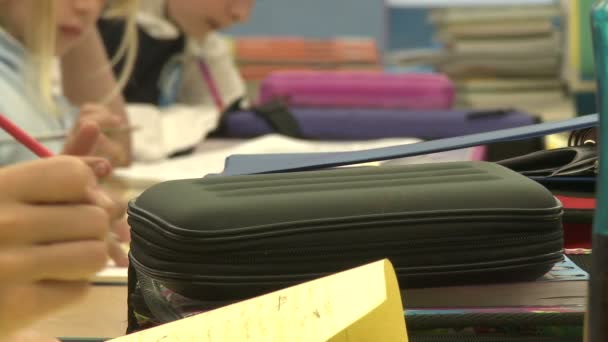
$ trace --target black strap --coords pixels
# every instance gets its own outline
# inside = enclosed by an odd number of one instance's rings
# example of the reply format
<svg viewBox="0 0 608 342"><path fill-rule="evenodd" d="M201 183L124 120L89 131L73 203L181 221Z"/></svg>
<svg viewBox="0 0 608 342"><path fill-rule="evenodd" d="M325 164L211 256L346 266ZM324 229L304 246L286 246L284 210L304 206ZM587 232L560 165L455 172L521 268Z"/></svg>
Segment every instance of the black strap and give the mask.
<svg viewBox="0 0 608 342"><path fill-rule="evenodd" d="M287 136L303 139L304 137L302 133L298 122L284 102L277 100L265 104L256 106L248 109L254 114L268 124L274 133L275 132ZM227 119L230 115L239 113L244 111L242 104L242 98L240 100L234 103L227 109L223 115L218 128L214 133L213 136L227 136L228 129L227 126L228 121Z"/></svg>
<svg viewBox="0 0 608 342"><path fill-rule="evenodd" d="M298 138L304 138L299 125L299 124L284 102L277 100L252 108L252 112L265 121L272 128L274 132L287 136Z"/></svg>
<svg viewBox="0 0 608 342"><path fill-rule="evenodd" d="M594 176L597 170L598 155L596 146L592 145L587 145L583 146L574 146L549 150L544 150L500 161L497 163L527 176L547 177L562 176Z"/></svg>
<svg viewBox="0 0 608 342"><path fill-rule="evenodd" d="M287 136L303 139L304 137L301 131L299 124L285 103L278 100L276 100L265 104L252 107L248 110L261 119L269 125L272 131ZM231 115L243 112L243 99L239 99L229 106L224 113L218 127L210 136L219 137L227 136L229 131L227 126L228 122L227 118Z"/></svg>

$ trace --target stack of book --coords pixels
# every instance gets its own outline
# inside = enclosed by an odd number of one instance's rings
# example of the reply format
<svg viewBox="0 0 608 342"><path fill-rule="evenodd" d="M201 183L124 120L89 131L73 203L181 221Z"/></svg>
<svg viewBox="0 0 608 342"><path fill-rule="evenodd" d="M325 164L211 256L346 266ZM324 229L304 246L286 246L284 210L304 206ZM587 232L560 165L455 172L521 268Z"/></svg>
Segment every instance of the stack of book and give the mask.
<svg viewBox="0 0 608 342"><path fill-rule="evenodd" d="M595 83L594 60L592 45L590 13L595 0L572 0L563 2L564 10L567 14L567 27L565 40L567 53L565 54L564 75L568 82L570 89L574 91L581 90L595 90Z"/></svg>
<svg viewBox="0 0 608 342"><path fill-rule="evenodd" d="M258 36L260 37L237 37L232 40L233 50L233 55L241 73L247 84L250 98L257 98L259 83L271 73L275 71L302 70L382 70L380 54L375 40L370 38L346 37L339 37L328 39L315 39L299 37L278 36L272 37Z"/></svg>
<svg viewBox="0 0 608 342"><path fill-rule="evenodd" d="M458 88L458 105L465 107L479 108L496 107L515 107L533 110L562 100L561 62L562 58L562 36L556 19L561 15L559 3L543 5L487 6L433 9L429 17L437 29L436 38L444 46L443 55L436 68L452 77Z"/></svg>
<svg viewBox="0 0 608 342"><path fill-rule="evenodd" d="M565 62L563 66L563 74L564 78L567 82L568 90L573 94L578 114L585 114L597 112L595 94L596 90L595 77L595 70L592 43L591 20L591 9L596 0L562 0L564 11L567 15L565 35Z"/></svg>
<svg viewBox="0 0 608 342"><path fill-rule="evenodd" d="M241 37L233 39L233 54L241 73L251 89L255 89L258 83L274 71L299 70L381 70L379 50L374 39L343 37L328 39L311 39L299 37Z"/></svg>
<svg viewBox="0 0 608 342"><path fill-rule="evenodd" d="M564 261L555 265L552 270L540 279L530 282L493 284L404 290L402 296L410 338L433 341L549 341L582 341L583 323L587 301L588 273L578 266L566 256ZM438 334L444 339L429 337Z"/></svg>

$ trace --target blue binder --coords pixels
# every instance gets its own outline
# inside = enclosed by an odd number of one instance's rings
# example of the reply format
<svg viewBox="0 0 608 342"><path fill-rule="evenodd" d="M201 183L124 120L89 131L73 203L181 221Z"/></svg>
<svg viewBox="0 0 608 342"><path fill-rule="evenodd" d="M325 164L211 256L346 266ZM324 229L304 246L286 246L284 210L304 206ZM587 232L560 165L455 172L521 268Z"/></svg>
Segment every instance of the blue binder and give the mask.
<svg viewBox="0 0 608 342"><path fill-rule="evenodd" d="M273 154L234 155L227 158L223 175L238 175L272 173L313 170L318 169L408 157L476 146L505 141L512 141L533 138L551 134L582 129L596 126L598 122L598 114L593 114L567 120L544 123L520 127L430 141L406 145L402 145L351 152Z"/></svg>

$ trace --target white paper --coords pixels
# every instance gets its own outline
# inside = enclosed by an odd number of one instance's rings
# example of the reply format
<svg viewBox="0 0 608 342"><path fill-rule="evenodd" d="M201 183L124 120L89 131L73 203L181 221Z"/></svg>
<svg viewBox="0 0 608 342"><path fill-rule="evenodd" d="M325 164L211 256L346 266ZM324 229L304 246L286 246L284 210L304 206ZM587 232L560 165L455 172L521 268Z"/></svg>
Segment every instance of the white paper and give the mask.
<svg viewBox="0 0 608 342"><path fill-rule="evenodd" d="M301 140L274 134L249 140L239 143L234 143L229 147L209 150L205 150L204 143L200 151L192 155L149 163L135 163L129 168L115 170L115 176L123 180L147 183L155 183L168 180L194 178L199 178L208 174L221 173L224 168L225 160L228 156L237 154L284 153L353 151L419 142L418 139L409 138L389 139L350 142L338 141L313 141Z"/></svg>

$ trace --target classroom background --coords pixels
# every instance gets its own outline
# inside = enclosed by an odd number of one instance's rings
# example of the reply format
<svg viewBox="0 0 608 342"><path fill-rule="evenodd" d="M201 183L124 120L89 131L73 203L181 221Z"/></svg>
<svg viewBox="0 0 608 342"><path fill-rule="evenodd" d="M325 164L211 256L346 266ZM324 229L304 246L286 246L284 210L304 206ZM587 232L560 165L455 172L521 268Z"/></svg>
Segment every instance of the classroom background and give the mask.
<svg viewBox="0 0 608 342"><path fill-rule="evenodd" d="M116 169L116 185L126 188L125 197L131 199L158 182L217 174L227 170L227 156L267 153L358 151L399 145L406 150L408 144L581 117L597 112L589 16L593 0L258 0L249 21L223 32L230 44L233 57L245 81L253 107L226 113L219 134L207 138L190 154L151 163L135 163L127 169ZM595 175L585 174L572 183L577 191L564 190L547 181L548 198L561 200L569 215L564 216L563 227L565 249L555 252L565 260L553 263L549 272L528 282L465 285L448 289L428 286L403 291L405 314L413 341L434 341L427 336L446 332L468 336L477 333L493 342L492 334L519 335L512 341L581 341L586 306L592 222L595 211ZM116 337L124 333L126 322L126 269L109 268L97 276L96 285L84 304L40 325L43 331L66 337ZM541 138L473 145L462 149L367 164L376 166L458 161L495 161L565 147L571 143L569 131ZM257 108L275 97L287 101L288 120L273 121ZM335 82L325 87L313 77L314 87L299 87L302 75L290 71L333 72L319 75ZM487 317L482 326L461 326L457 319ZM162 304L190 304L189 299L168 291L170 299ZM432 319L439 316L455 324L447 329L436 329ZM368 90L377 86L387 93L376 96L358 92L357 84ZM348 78L361 71L371 71L385 78ZM150 317L132 314L128 319L145 325ZM473 192L484 186L464 184L463 192ZM401 92L384 87L396 78ZM583 145L587 136L582 135L575 138L574 145ZM87 322L93 308L97 308L95 323ZM329 96L339 87L347 97ZM598 166L592 157L586 172ZM282 97L281 90L294 97ZM421 101L420 88L427 98ZM525 335L536 339L517 339Z"/></svg>
<svg viewBox="0 0 608 342"><path fill-rule="evenodd" d="M277 39L287 37L314 40L330 40L352 38L367 40L377 49L379 56L378 62L385 71L393 72L432 71L437 64L427 64L441 52L465 48L471 53L494 50L493 58L498 54L503 54L493 65L491 60L479 55L474 59L479 62L478 68L488 71L486 75L480 74L473 80L463 80L454 69L462 69L461 61L453 60L446 73L456 82L458 93L470 100L462 105L489 107L516 105L520 108L530 108L550 120L595 112L591 50L591 42L588 16L593 0L512 0L508 1L442 0L342 0L328 1L314 0L303 2L292 0L262 0L257 3L249 22L226 31L235 41L264 37ZM509 13L496 37L486 36L482 45L472 45L467 41L449 41L449 25L432 14L439 9L454 8L485 8L488 15L499 15L500 11L491 11L496 6L521 6L521 13ZM461 26L475 27L478 23L473 16L459 18ZM545 103L533 103L540 96L546 99ZM243 65L244 73L247 78L250 65ZM525 65L515 65L525 57L527 61ZM467 72L476 68L468 64ZM527 26L516 26L526 20ZM264 78L259 73L253 79Z"/></svg>

